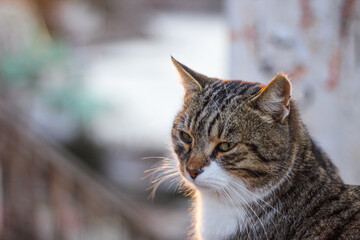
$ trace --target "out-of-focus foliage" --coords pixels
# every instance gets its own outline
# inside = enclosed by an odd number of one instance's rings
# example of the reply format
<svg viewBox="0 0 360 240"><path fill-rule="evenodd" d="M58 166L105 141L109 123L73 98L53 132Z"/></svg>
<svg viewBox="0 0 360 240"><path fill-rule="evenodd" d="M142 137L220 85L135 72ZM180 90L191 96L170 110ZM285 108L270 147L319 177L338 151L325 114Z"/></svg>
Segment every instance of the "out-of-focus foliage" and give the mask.
<svg viewBox="0 0 360 240"><path fill-rule="evenodd" d="M85 84L83 83L81 74L73 71L74 69L68 67L69 63L68 49L63 44L57 43L40 44L36 42L30 46L15 52L10 52L2 54L0 61L1 78L7 89L14 92L21 91L23 94L30 95L33 100L38 102L49 110L65 115L81 127L86 127L86 124L90 122L107 107L105 102L91 94L86 88ZM48 73L55 73L59 73L54 76Z"/></svg>
<svg viewBox="0 0 360 240"><path fill-rule="evenodd" d="M64 46L59 44L48 44L44 45L36 43L32 45L25 48L15 52L7 52L3 53L0 59L1 69L3 81L12 87L17 87L17 85L30 87L35 89L37 88L35 82L39 80L39 74L42 70L50 65L56 64L60 66L63 64L66 57L66 51Z"/></svg>

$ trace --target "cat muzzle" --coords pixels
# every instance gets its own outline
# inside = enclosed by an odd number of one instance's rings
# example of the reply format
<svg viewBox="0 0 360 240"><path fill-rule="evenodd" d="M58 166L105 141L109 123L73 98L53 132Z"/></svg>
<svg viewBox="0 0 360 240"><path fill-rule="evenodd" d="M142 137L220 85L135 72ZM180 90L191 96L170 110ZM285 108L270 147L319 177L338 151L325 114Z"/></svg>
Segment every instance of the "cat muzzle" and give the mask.
<svg viewBox="0 0 360 240"><path fill-rule="evenodd" d="M195 179L198 175L204 171L203 169L194 169L187 167L186 168L186 169L192 179Z"/></svg>

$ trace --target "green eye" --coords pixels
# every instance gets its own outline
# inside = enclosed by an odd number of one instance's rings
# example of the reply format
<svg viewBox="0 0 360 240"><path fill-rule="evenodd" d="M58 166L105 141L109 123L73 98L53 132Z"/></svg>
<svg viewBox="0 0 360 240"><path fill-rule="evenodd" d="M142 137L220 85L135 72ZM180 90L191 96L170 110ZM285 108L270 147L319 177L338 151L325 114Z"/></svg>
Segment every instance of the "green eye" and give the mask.
<svg viewBox="0 0 360 240"><path fill-rule="evenodd" d="M220 143L218 146L218 150L222 152L226 152L232 149L236 144L231 142L222 142L224 143Z"/></svg>
<svg viewBox="0 0 360 240"><path fill-rule="evenodd" d="M180 135L181 140L188 144L191 144L192 142L192 137L188 134L182 131L181 130Z"/></svg>

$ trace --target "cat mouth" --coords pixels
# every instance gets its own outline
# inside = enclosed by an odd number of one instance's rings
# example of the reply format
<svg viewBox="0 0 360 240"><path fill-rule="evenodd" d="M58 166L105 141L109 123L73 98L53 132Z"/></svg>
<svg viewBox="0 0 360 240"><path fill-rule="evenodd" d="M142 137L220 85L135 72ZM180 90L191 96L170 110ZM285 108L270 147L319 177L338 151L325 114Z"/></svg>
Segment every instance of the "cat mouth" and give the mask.
<svg viewBox="0 0 360 240"><path fill-rule="evenodd" d="M190 184L191 184L193 188L210 188L209 183L202 181L197 178L194 179L192 178L187 174L186 173L185 178Z"/></svg>
<svg viewBox="0 0 360 240"><path fill-rule="evenodd" d="M213 186L214 185L210 183L212 182L202 180L200 179L188 179L188 180L193 186L199 190L215 190Z"/></svg>

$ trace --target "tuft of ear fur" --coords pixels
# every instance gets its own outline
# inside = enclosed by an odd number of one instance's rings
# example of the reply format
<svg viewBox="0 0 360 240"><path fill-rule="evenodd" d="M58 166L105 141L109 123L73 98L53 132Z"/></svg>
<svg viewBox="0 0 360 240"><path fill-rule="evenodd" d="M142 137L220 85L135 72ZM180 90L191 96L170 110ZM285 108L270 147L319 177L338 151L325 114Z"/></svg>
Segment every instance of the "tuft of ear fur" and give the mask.
<svg viewBox="0 0 360 240"><path fill-rule="evenodd" d="M199 73L198 73L179 62L171 56L171 59L179 74L181 82L183 85L185 89L186 93L188 93L200 91L204 88L209 79L208 77Z"/></svg>
<svg viewBox="0 0 360 240"><path fill-rule="evenodd" d="M270 81L270 83L263 87L259 92L252 100L256 105L259 109L271 115L275 121L279 121L283 122L289 114L290 110L291 86L290 82L286 75L279 73Z"/></svg>

